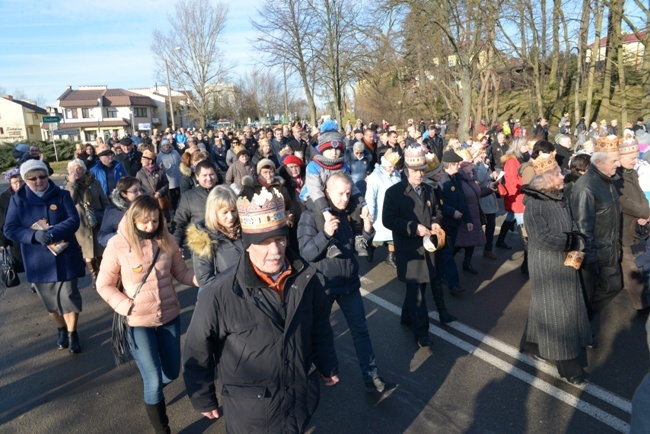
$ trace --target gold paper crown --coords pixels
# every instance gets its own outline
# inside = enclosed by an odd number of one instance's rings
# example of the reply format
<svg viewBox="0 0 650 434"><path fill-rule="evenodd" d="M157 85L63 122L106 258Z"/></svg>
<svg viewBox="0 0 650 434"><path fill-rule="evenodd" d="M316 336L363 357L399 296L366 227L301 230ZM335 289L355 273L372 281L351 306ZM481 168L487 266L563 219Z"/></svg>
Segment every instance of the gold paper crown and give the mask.
<svg viewBox="0 0 650 434"><path fill-rule="evenodd" d="M536 174L541 174L554 169L554 168L559 167L555 158L553 154L547 156L545 155L543 156L541 155L533 161L533 167Z"/></svg>
<svg viewBox="0 0 650 434"><path fill-rule="evenodd" d="M237 145L233 147L233 151L237 157L242 152L247 152L246 148L242 145Z"/></svg>
<svg viewBox="0 0 650 434"><path fill-rule="evenodd" d="M287 221L283 196L278 190L274 188L270 191L263 187L259 193L254 194L251 200L245 197L239 197L237 201L237 207L243 233L256 234L268 232L286 226Z"/></svg>
<svg viewBox="0 0 650 434"><path fill-rule="evenodd" d="M389 149L384 153L383 158L384 158L390 163L394 166L398 164L401 158L401 157L397 152L393 152L392 149Z"/></svg>
<svg viewBox="0 0 650 434"><path fill-rule="evenodd" d="M608 135L610 136L602 137L598 138L594 148L594 152L618 152L619 143L620 139L614 135Z"/></svg>
<svg viewBox="0 0 650 434"><path fill-rule="evenodd" d="M455 151L457 155L461 157L463 160L464 161L472 161L472 157L468 150L466 149L461 149Z"/></svg>
<svg viewBox="0 0 650 434"><path fill-rule="evenodd" d="M412 168L426 166L425 149L420 146L416 147L406 147L404 150L404 162L407 167Z"/></svg>
<svg viewBox="0 0 650 434"><path fill-rule="evenodd" d="M618 147L619 154L623 155L624 154L639 153L639 148L637 140L632 135L627 135L625 139L619 140L619 149Z"/></svg>
<svg viewBox="0 0 650 434"><path fill-rule="evenodd" d="M441 168L441 164L436 154L432 153L428 153L425 157L427 166L425 170L425 176L429 176L434 174L438 172Z"/></svg>

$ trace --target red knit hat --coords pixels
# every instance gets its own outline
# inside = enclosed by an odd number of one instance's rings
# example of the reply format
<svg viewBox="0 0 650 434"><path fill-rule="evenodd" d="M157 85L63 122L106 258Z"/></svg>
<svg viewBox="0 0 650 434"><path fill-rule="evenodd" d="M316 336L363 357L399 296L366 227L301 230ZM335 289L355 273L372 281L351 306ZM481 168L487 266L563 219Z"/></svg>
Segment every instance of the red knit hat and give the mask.
<svg viewBox="0 0 650 434"><path fill-rule="evenodd" d="M304 167L304 162L298 157L294 155L289 155L284 158L282 163L284 166L288 166L290 164L295 164L301 166L299 167Z"/></svg>

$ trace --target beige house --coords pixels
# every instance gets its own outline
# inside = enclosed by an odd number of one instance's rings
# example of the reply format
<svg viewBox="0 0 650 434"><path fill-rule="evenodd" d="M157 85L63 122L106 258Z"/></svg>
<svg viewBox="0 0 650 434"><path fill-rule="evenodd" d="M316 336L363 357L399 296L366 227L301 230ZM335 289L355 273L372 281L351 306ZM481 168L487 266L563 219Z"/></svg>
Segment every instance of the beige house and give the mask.
<svg viewBox="0 0 650 434"><path fill-rule="evenodd" d="M639 35L642 39L640 40L635 33L625 34L621 35L624 54L624 61L626 65L633 65L639 68L642 63L645 50L642 40L647 38L646 32L640 32ZM600 39L598 44L598 48L596 51L596 42L588 45L585 55L585 62L590 63L593 57L595 57L596 63L596 69L599 70L603 67L606 56L607 36Z"/></svg>
<svg viewBox="0 0 650 434"><path fill-rule="evenodd" d="M77 130L77 134L70 134L62 136L76 140L87 141L94 141L98 134L106 139L115 133L118 137L124 136L126 132L132 133L136 130L142 130L150 133L157 126L154 120L159 124L159 120L156 116L157 104L149 97L122 89L110 89L105 86L81 86L76 91L69 86L58 99L58 109L62 118L59 124L59 130Z"/></svg>
<svg viewBox="0 0 650 434"><path fill-rule="evenodd" d="M0 98L0 141L37 140L47 140L47 131L41 129L41 120L44 115L48 115L48 112L43 108L37 106L33 103L14 99L11 95L6 95Z"/></svg>
<svg viewBox="0 0 650 434"><path fill-rule="evenodd" d="M166 86L155 85L154 87L148 88L133 88L128 91L151 98L155 104L153 121L154 127L159 129L159 131L163 130L172 125L171 117L169 113L169 94ZM192 126L188 114L188 109L191 92L183 90L179 91L172 89L171 95L174 112L174 119L176 128Z"/></svg>

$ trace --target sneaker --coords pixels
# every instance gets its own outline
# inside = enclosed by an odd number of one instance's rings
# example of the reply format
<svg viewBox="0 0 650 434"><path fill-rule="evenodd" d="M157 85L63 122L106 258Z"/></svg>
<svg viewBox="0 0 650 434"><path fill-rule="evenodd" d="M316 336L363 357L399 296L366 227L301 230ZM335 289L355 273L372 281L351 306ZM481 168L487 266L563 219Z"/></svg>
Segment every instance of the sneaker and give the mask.
<svg viewBox="0 0 650 434"><path fill-rule="evenodd" d="M374 378L371 382L365 382L366 391L370 393L375 392L381 393L386 392L395 388L397 384L386 382L383 378L379 377Z"/></svg>
<svg viewBox="0 0 650 434"><path fill-rule="evenodd" d="M363 236L359 235L355 236L355 249L357 253L357 255L361 257L365 257L368 256L368 245L367 241Z"/></svg>
<svg viewBox="0 0 650 434"><path fill-rule="evenodd" d="M342 255L341 251L336 244L333 244L328 247L327 251L326 256L328 259L332 259Z"/></svg>

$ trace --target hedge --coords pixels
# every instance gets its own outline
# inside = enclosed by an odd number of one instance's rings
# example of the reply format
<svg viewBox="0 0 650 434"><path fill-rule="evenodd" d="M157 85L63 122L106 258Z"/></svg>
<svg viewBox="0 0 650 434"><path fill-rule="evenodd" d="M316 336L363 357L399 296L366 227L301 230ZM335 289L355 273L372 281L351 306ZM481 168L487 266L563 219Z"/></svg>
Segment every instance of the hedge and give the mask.
<svg viewBox="0 0 650 434"><path fill-rule="evenodd" d="M26 141L9 142L4 142L0 143L0 171L4 171L16 167L16 160L11 153L14 149L14 145L20 143L38 146L48 162L52 162L56 161L54 147L51 142L39 141ZM75 146L78 142L67 140L56 141L56 147L59 161L70 160L74 157Z"/></svg>

